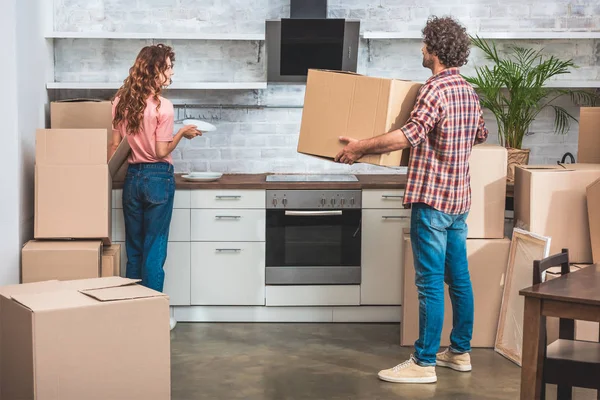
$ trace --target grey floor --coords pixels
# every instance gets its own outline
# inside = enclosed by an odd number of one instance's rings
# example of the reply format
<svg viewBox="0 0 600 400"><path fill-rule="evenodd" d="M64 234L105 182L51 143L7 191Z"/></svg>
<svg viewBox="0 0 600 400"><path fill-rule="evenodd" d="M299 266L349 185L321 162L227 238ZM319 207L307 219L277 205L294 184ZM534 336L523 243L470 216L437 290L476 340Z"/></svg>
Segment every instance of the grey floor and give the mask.
<svg viewBox="0 0 600 400"><path fill-rule="evenodd" d="M235 399L262 400L313 399L342 400L425 399L519 399L520 368L491 350L475 350L472 355L473 373L460 373L437 367L438 383L426 385L407 385L388 383L378 380L377 373L380 369L389 368L407 359L412 349L399 347L399 324L185 324L180 322L172 333L172 400L192 400L199 399L224 400ZM574 399L595 399L595 393L590 391L576 391ZM548 399L556 398L554 388L548 386Z"/></svg>

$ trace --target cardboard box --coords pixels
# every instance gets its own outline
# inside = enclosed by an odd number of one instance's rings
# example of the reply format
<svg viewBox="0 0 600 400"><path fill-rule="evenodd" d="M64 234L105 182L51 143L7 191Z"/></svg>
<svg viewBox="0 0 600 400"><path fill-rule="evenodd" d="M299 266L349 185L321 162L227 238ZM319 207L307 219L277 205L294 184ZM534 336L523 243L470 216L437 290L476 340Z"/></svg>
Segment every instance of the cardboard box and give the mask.
<svg viewBox="0 0 600 400"><path fill-rule="evenodd" d="M586 188L600 177L600 164L565 164L564 165L524 166L515 168L514 203L515 226L539 235L551 237L551 243L550 254L557 254L564 248L568 248L571 261L575 263L592 263L592 257L586 193Z"/></svg>
<svg viewBox="0 0 600 400"><path fill-rule="evenodd" d="M106 245L111 243L112 217L112 178L124 161L129 151L129 145L127 140L122 141L117 151L107 163L106 131L100 129L74 130L50 130L37 130L36 141L35 191L35 214L34 235L36 239L102 239Z"/></svg>
<svg viewBox="0 0 600 400"><path fill-rule="evenodd" d="M506 195L507 163L507 151L504 147L495 145L478 145L473 147L472 153L469 162L472 202L467 221L468 229L468 238L504 239L504 230Z"/></svg>
<svg viewBox="0 0 600 400"><path fill-rule="evenodd" d="M114 244L110 246L104 246L102 254L102 269L101 276L104 277L116 276L120 276L121 270L121 244Z"/></svg>
<svg viewBox="0 0 600 400"><path fill-rule="evenodd" d="M333 159L344 146L339 140L339 136L346 136L358 139L370 138L400 128L409 118L417 97L421 84L415 82L383 78L369 77L347 72L316 70L308 71L307 83L297 152ZM368 155L357 161L361 162L385 166L408 165L409 149L380 155Z"/></svg>
<svg viewBox="0 0 600 400"><path fill-rule="evenodd" d="M600 164L600 107L581 107L580 111L579 130L577 163L589 163Z"/></svg>
<svg viewBox="0 0 600 400"><path fill-rule="evenodd" d="M600 264L600 178L586 188L586 192L588 216L588 219L590 231L590 239L592 250L592 258L594 263Z"/></svg>
<svg viewBox="0 0 600 400"><path fill-rule="evenodd" d="M123 278L113 277L64 282L47 282L0 288L0 312L1 392L4 399L87 400L122 399L135 400L170 399L170 342L168 297Z"/></svg>
<svg viewBox="0 0 600 400"><path fill-rule="evenodd" d="M502 301L504 276L508 261L510 245L510 239L467 239L467 248L469 268L473 288L475 308L474 325L471 346L476 347L490 348L494 347L498 322ZM413 346L418 337L419 327L419 303L415 279L415 273L413 255L409 234L405 234L404 241L404 252L405 256L404 269L404 285L402 309L401 336L400 345L405 346ZM452 307L448 292L448 286L444 284L445 288L444 305L444 321L440 345L444 347L450 345L450 335L452 327Z"/></svg>
<svg viewBox="0 0 600 400"><path fill-rule="evenodd" d="M100 277L102 241L29 241L22 249L22 259L21 282L27 283L51 280L72 280L94 278Z"/></svg>
<svg viewBox="0 0 600 400"><path fill-rule="evenodd" d="M597 342L600 340L600 331L599 333L600 324L596 322L577 320L575 322L575 339L579 340ZM559 319L554 317L547 317L546 320L547 331L546 329L547 343L549 344L555 341L559 338ZM560 267L554 267L547 270L545 279L546 281L560 277ZM573 272L592 264L575 264L570 266L570 272Z"/></svg>

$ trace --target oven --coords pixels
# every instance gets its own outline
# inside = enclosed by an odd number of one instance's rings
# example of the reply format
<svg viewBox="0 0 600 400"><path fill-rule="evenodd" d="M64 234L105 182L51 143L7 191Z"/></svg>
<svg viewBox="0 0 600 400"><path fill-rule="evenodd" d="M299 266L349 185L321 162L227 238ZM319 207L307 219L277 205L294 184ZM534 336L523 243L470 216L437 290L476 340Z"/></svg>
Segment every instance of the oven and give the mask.
<svg viewBox="0 0 600 400"><path fill-rule="evenodd" d="M352 285L361 284L361 190L267 190L266 231L266 285Z"/></svg>

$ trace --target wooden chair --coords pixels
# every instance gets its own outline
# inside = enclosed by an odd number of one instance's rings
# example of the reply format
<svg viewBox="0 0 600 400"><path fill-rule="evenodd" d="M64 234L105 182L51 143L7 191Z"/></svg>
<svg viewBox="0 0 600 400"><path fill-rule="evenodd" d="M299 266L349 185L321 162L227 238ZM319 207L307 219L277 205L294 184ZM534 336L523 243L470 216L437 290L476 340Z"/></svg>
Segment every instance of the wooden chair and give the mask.
<svg viewBox="0 0 600 400"><path fill-rule="evenodd" d="M548 346L546 336L546 318L542 316L542 323L544 327L542 331L544 336L543 341L546 345L544 357L542 394L541 398L545 400L545 384L554 384L558 386L557 395L558 400L572 400L572 386L597 390L597 398L600 399L600 336L598 339L599 343L575 340L575 325L574 320L559 318L559 339ZM550 256L542 260L535 260L533 266L533 284L540 284L542 280L542 273L552 267L561 266L561 276L570 273L568 250L563 248L561 253Z"/></svg>

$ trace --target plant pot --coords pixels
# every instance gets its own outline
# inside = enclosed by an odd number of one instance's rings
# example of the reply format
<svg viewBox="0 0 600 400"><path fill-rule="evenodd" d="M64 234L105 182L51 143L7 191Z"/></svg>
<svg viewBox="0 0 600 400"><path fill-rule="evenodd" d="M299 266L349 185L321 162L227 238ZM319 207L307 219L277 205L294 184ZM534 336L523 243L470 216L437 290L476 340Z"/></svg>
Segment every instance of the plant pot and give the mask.
<svg viewBox="0 0 600 400"><path fill-rule="evenodd" d="M508 163L507 178L508 182L514 182L515 167L521 165L527 165L529 161L530 149L523 149L507 148L508 153L507 158Z"/></svg>

